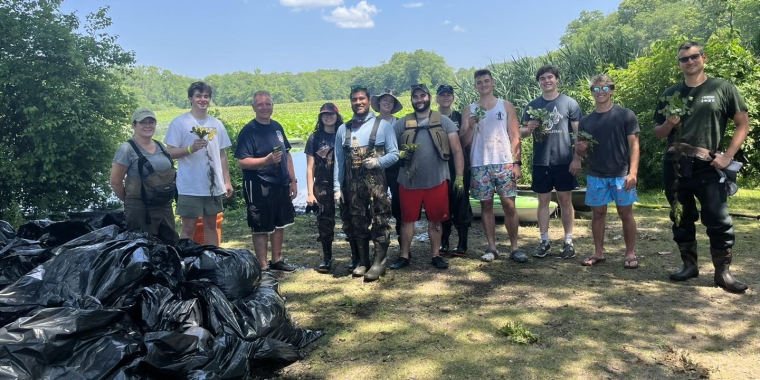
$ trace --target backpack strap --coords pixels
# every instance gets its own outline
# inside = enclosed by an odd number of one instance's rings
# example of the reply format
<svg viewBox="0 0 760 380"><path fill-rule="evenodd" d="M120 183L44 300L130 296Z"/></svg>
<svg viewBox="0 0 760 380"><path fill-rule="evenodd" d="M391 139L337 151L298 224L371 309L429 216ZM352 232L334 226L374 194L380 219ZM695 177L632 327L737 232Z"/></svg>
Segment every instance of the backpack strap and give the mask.
<svg viewBox="0 0 760 380"><path fill-rule="evenodd" d="M138 175L140 176L141 194L141 198L145 207L145 224L151 224L151 222L148 210L147 196L145 188L142 179L142 170L144 166L148 170L149 174L156 173L152 165L142 153L133 139L127 141L132 147L135 152L138 156ZM166 151L161 148L164 153Z"/></svg>

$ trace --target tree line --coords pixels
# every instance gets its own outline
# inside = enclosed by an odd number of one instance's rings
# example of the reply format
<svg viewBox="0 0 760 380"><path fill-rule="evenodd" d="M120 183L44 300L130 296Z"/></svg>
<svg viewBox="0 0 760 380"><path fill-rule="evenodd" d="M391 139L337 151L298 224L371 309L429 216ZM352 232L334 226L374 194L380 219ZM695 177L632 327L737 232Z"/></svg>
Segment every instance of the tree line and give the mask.
<svg viewBox="0 0 760 380"><path fill-rule="evenodd" d="M17 0L0 4L0 120L0 219L10 220L22 213L41 211L64 211L102 202L109 196L108 173L115 148L130 136L124 127L132 110L138 105L160 108L187 107L186 88L191 81L202 79L213 85L215 106L249 105L252 90L269 89L276 103L344 99L351 84L363 83L376 92L388 87L403 91L419 81L435 86L441 83L455 83L460 108L476 98L470 69L452 70L441 56L429 51L398 52L380 66L298 73L239 72L198 78L184 77L156 67L135 66L134 53L122 50L115 37L103 32L111 23L106 7L80 20L76 15L60 13L61 0ZM569 24L556 49L538 57L516 57L509 61L490 65L497 83L496 94L521 106L541 94L534 78L537 67L552 63L561 69L561 91L577 99L587 113L594 109L588 88L588 77L608 71L617 82L616 101L637 113L641 127L642 162L640 188L659 188L664 141L654 139L652 113L661 91L682 78L675 63L677 44L689 39L705 43L708 58L707 75L725 78L738 86L750 107L751 133L738 157L749 164L742 174L743 181L760 181L760 115L758 111L760 96L760 0L623 0L617 10L607 16L597 11L585 12ZM522 151L530 152L532 141L526 138Z"/></svg>

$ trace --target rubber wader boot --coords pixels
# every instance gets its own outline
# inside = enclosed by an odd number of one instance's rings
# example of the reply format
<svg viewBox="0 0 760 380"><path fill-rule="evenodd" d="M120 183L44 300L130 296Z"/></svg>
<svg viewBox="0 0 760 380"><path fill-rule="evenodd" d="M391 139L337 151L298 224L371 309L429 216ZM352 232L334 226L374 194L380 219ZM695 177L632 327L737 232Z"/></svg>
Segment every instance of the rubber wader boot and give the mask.
<svg viewBox="0 0 760 380"><path fill-rule="evenodd" d="M699 273L698 268L697 241L691 241L693 242L678 243L678 247L681 254L683 265L678 271L670 274L670 279L674 281L684 281L693 277L697 277Z"/></svg>
<svg viewBox="0 0 760 380"><path fill-rule="evenodd" d="M353 240L349 240L350 247L351 251L351 258L349 263L347 266L348 269L353 270L358 266L359 262L358 246L357 241L352 239Z"/></svg>
<svg viewBox="0 0 760 380"><path fill-rule="evenodd" d="M450 221L446 221L442 223L442 227L441 244L439 248L439 252L447 254L449 253L449 240L451 233L452 226Z"/></svg>
<svg viewBox="0 0 760 380"><path fill-rule="evenodd" d="M352 273L354 277L360 277L364 276L367 271L370 267L369 250L369 239L357 239L356 241L359 259L359 265L354 269Z"/></svg>
<svg viewBox="0 0 760 380"><path fill-rule="evenodd" d="M371 267L364 276L364 281L375 281L381 276L385 274L386 266L388 243L380 244L375 243L375 250L374 261Z"/></svg>
<svg viewBox="0 0 760 380"><path fill-rule="evenodd" d="M328 242L322 241L323 255L323 259L322 263L318 266L317 271L320 273L327 273L330 271L332 263L332 241L326 241Z"/></svg>
<svg viewBox="0 0 760 380"><path fill-rule="evenodd" d="M469 227L465 226L458 226L456 227L458 234L458 243L456 248L452 251L452 255L459 256L465 256L467 253L468 247L467 249L468 243L468 233Z"/></svg>
<svg viewBox="0 0 760 380"><path fill-rule="evenodd" d="M715 284L730 292L737 293L742 293L749 288L745 284L740 282L733 277L729 270L729 267L732 261L732 250L730 249L720 250L711 248L712 261L715 268L714 280Z"/></svg>

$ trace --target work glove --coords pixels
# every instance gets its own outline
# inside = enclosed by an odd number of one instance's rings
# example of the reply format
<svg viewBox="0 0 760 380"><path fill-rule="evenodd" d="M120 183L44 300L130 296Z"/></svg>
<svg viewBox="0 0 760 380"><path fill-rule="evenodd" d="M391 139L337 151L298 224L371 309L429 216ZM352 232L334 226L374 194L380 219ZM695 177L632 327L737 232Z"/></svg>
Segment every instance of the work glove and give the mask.
<svg viewBox="0 0 760 380"><path fill-rule="evenodd" d="M363 166L367 169L374 169L378 167L379 166L379 162L378 158L367 158L363 160Z"/></svg>
<svg viewBox="0 0 760 380"><path fill-rule="evenodd" d="M464 194L464 191L463 176L457 175L455 178L454 184L453 189L454 187L454 192L457 198L461 198Z"/></svg>
<svg viewBox="0 0 760 380"><path fill-rule="evenodd" d="M402 150L403 151L399 152L399 159L402 160L412 161L414 155L414 151L410 151Z"/></svg>
<svg viewBox="0 0 760 380"><path fill-rule="evenodd" d="M339 204L342 203L342 194L341 190L336 190L334 193L334 198L335 202Z"/></svg>

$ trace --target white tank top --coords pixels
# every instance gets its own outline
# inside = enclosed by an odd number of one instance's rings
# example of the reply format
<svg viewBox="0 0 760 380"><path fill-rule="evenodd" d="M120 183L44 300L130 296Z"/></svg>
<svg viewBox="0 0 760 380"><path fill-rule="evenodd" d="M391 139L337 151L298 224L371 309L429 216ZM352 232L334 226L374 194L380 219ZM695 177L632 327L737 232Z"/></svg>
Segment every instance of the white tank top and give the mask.
<svg viewBox="0 0 760 380"><path fill-rule="evenodd" d="M513 162L510 139L508 133L507 126L509 121L507 113L504 107L504 100L497 98L497 105L492 109L486 111L486 116L474 127L470 161L472 167L496 164L504 164ZM478 105L474 103L470 105L470 114L473 115L477 106Z"/></svg>

